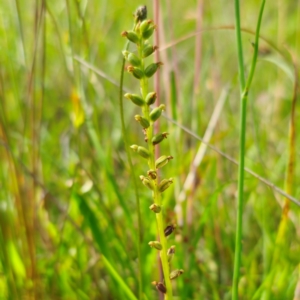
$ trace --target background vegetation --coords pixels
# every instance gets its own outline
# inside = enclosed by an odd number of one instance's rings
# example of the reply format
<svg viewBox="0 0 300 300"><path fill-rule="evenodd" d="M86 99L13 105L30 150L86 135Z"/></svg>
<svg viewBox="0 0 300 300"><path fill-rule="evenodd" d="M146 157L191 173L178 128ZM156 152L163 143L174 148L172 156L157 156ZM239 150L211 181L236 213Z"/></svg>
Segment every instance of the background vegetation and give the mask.
<svg viewBox="0 0 300 300"><path fill-rule="evenodd" d="M163 195L168 223L177 222L176 234L169 238L169 245L177 245L173 268L182 268L186 272L174 282L174 293L178 299L231 299L236 216L237 167L227 156L238 159L239 113L239 99L238 66L234 27L234 5L227 1L161 1L158 15L153 10L153 2L107 0L25 1L0 1L0 293L0 299L133 299L138 296L137 227L136 205L132 179L122 138L118 94L118 84L125 41L119 33L132 27L132 14L139 5L147 4L149 18L159 18L159 56L164 65L161 69L159 85L160 101L167 105L166 118L161 120L161 129L170 133L167 141L161 144L161 153L170 153L174 156L162 176L174 178L175 184ZM246 167L295 198L300 199L300 167L295 162L299 158L300 140L295 139L299 130L299 101L300 1L279 1L266 3L261 29L260 52L249 98L246 143ZM262 299L267 300L300 299L300 208L257 177L246 172L243 232L242 276L239 285L240 299ZM150 281L159 280L157 252L150 249L147 242L157 239L155 219L149 209L151 196L139 183L142 219L142 266L144 299L158 299L158 294ZM254 33L260 1L241 1L241 20L246 73L249 69L253 50ZM137 112L125 100L125 116L128 142L143 144L143 136L133 117ZM138 93L135 79L125 75L125 89ZM145 167L134 154L133 161L136 174L143 174ZM207 148L198 137L203 137L218 150ZM199 149L204 152L197 164L192 164ZM189 184L185 181L192 173L195 177ZM181 124L192 131L183 130Z"/></svg>

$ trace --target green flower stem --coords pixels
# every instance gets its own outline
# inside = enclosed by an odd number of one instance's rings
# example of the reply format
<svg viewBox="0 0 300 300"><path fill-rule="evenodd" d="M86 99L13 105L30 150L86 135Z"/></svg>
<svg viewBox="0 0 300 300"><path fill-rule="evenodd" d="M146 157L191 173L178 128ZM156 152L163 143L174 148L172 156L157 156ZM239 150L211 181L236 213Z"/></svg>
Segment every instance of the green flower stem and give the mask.
<svg viewBox="0 0 300 300"><path fill-rule="evenodd" d="M265 2L265 0L263 0L261 5L257 24L254 48L254 52L250 72L246 84L245 83L244 75L243 58L242 45L240 32L241 32L240 26L239 5L239 0L235 0L236 16L236 31L239 63L240 81L240 86L242 91L241 98L240 130L240 140L239 161L238 184L238 197L237 218L235 247L234 270L232 288L232 300L238 300L238 287L240 275L241 260L242 250L242 246L243 202L244 178L245 143L246 137L246 127L247 105L248 95L255 70L258 52L259 35L261 23Z"/></svg>
<svg viewBox="0 0 300 300"><path fill-rule="evenodd" d="M160 239L160 242L162 246L162 250L160 251L160 255L163 271L166 288L167 292L165 296L165 300L173 300L172 292L172 288L171 281L169 277L170 272L169 267L167 255L167 242L166 238L164 234L164 225L162 211L160 213L156 213L157 228ZM155 148L151 141L153 136L153 123L151 123L150 127L147 129L148 147L150 153L150 157L148 162L149 169L155 170ZM162 205L161 194L158 190L158 179L154 179L155 185L154 190L152 194L154 203L160 206ZM149 119L149 107L145 106L143 110L144 116L145 118ZM142 95L147 94L147 91L142 89Z"/></svg>
<svg viewBox="0 0 300 300"><path fill-rule="evenodd" d="M165 297L165 300L172 300L173 298L171 281L169 277L170 272L169 267L167 255L167 251L168 247L167 246L167 242L166 238L164 234L164 228L163 221L162 212L156 214L157 226L160 238L160 242L162 246L162 250L160 252L160 256L162 264L165 282L167 293ZM156 204L161 205L161 199L160 194L161 193L157 192L156 197L154 192L154 199L158 202L155 202Z"/></svg>
<svg viewBox="0 0 300 300"><path fill-rule="evenodd" d="M169 277L170 272L169 267L167 255L167 241L164 232L164 227L163 216L162 211L160 213L156 213L157 228L162 248L160 252L160 256L163 270L164 277L164 281L167 291L165 295L165 300L173 300L171 281ZM148 162L149 169L155 170L155 147L152 142L152 140L154 129L153 127L154 123L150 121L150 125L147 129L148 148L150 155ZM154 189L152 194L154 203L160 206L162 205L161 194L158 189L158 179L154 179ZM141 93L144 99L145 99L148 93L148 78L144 77L140 80ZM150 115L150 109L148 105L143 106L143 111L144 117L148 120L150 120L149 113ZM144 69L144 60L142 56L142 49L143 41L142 39L139 49L139 56L141 60L141 68Z"/></svg>

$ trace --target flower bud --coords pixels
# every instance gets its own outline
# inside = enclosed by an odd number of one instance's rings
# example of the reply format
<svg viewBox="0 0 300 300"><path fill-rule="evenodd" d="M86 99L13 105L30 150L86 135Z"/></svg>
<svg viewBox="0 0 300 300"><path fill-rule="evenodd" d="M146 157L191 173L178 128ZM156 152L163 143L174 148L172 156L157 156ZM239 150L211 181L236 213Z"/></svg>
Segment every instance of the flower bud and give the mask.
<svg viewBox="0 0 300 300"><path fill-rule="evenodd" d="M169 161L170 160L174 158L172 156L168 156L164 155L160 157L156 160L155 165L156 169L161 168L166 165Z"/></svg>
<svg viewBox="0 0 300 300"><path fill-rule="evenodd" d="M141 65L141 61L138 56L133 53L130 52L125 50L126 51L122 51L122 53L126 60L134 66L138 67L139 66Z"/></svg>
<svg viewBox="0 0 300 300"><path fill-rule="evenodd" d="M121 36L125 37L130 41L136 44L138 44L140 40L139 39L138 35L133 31L123 31L121 34Z"/></svg>
<svg viewBox="0 0 300 300"><path fill-rule="evenodd" d="M153 26L153 21L148 19L149 20L143 20L145 21L141 22L140 27L141 34L142 33L149 30L151 26L152 24Z"/></svg>
<svg viewBox="0 0 300 300"><path fill-rule="evenodd" d="M154 189L154 185L152 181L153 180L151 180L148 178L141 175L140 178L143 184L147 187L152 190Z"/></svg>
<svg viewBox="0 0 300 300"><path fill-rule="evenodd" d="M184 270L180 269L181 270L175 270L170 273L169 278L172 280L178 277L184 273Z"/></svg>
<svg viewBox="0 0 300 300"><path fill-rule="evenodd" d="M152 20L147 29L145 28L144 32L143 30L142 32L142 37L145 39L149 39L152 35L154 31L154 30L156 27L152 22ZM146 24L145 27L147 27Z"/></svg>
<svg viewBox="0 0 300 300"><path fill-rule="evenodd" d="M163 133L159 133L153 136L152 140L151 140L153 145L155 145L161 142L162 140L167 138L167 135L170 133L164 132Z"/></svg>
<svg viewBox="0 0 300 300"><path fill-rule="evenodd" d="M157 97L157 96L156 92L152 92L148 93L145 99L145 100L147 104L147 105L151 106L150 105L154 104Z"/></svg>
<svg viewBox="0 0 300 300"><path fill-rule="evenodd" d="M150 169L150 170L147 171L147 175L152 179L155 180L157 178L157 174L155 170Z"/></svg>
<svg viewBox="0 0 300 300"><path fill-rule="evenodd" d="M156 289L161 292L161 293L166 294L167 291L165 285L161 282L154 281L153 280L152 285L155 285Z"/></svg>
<svg viewBox="0 0 300 300"><path fill-rule="evenodd" d="M153 63L148 66L145 70L145 72L144 70L146 76L148 77L152 77L154 74L163 63L161 62L156 62L158 63Z"/></svg>
<svg viewBox="0 0 300 300"><path fill-rule="evenodd" d="M174 230L176 227L176 225L168 225L164 230L165 237L169 236Z"/></svg>
<svg viewBox="0 0 300 300"><path fill-rule="evenodd" d="M153 204L148 208L151 210L155 213L160 213L161 211L161 206L158 205L154 203L155 204Z"/></svg>
<svg viewBox="0 0 300 300"><path fill-rule="evenodd" d="M154 46L150 44L146 44L143 49L142 57L145 58L149 56L155 52L153 51L155 51L159 48L156 46Z"/></svg>
<svg viewBox="0 0 300 300"><path fill-rule="evenodd" d="M127 67L127 71L130 73L132 73L135 78L140 79L144 77L144 73L143 72L140 68L136 67L130 65L130 66Z"/></svg>
<svg viewBox="0 0 300 300"><path fill-rule="evenodd" d="M135 120L139 122L143 128L148 128L150 125L149 121L145 118L139 115L135 115Z"/></svg>
<svg viewBox="0 0 300 300"><path fill-rule="evenodd" d="M151 121L153 121L153 122L157 120L161 115L163 110L165 110L165 106L166 105L162 104L160 106L155 108L151 111L149 116L150 116Z"/></svg>
<svg viewBox="0 0 300 300"><path fill-rule="evenodd" d="M145 20L147 17L147 8L144 4L143 6L138 7L135 13L135 21L137 22Z"/></svg>
<svg viewBox="0 0 300 300"><path fill-rule="evenodd" d="M164 179L159 183L158 188L159 192L161 192L161 193L165 191L173 182L173 178L169 178L171 179Z"/></svg>
<svg viewBox="0 0 300 300"><path fill-rule="evenodd" d="M163 247L162 246L160 242L156 241L151 241L147 244L152 248L154 248L158 250L162 250Z"/></svg>
<svg viewBox="0 0 300 300"><path fill-rule="evenodd" d="M171 261L174 256L175 252L175 247L174 245L172 246L167 250L167 254L168 262L172 262Z"/></svg>
<svg viewBox="0 0 300 300"><path fill-rule="evenodd" d="M133 94L127 93L123 96L129 99L135 104L138 106L142 106L146 103L145 102L142 97L136 94Z"/></svg>
<svg viewBox="0 0 300 300"><path fill-rule="evenodd" d="M141 146L135 145L130 146L131 149L133 149L133 151L138 153L141 156L147 159L151 156L150 155L148 149L145 148Z"/></svg>

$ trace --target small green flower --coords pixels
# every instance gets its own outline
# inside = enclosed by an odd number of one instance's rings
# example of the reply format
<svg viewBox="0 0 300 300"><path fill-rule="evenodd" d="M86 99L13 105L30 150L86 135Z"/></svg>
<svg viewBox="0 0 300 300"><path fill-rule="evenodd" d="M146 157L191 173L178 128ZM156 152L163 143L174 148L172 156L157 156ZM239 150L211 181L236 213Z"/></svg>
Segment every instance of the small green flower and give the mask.
<svg viewBox="0 0 300 300"><path fill-rule="evenodd" d="M162 246L160 242L156 241L151 241L147 244L152 248L154 248L158 250L162 250L163 247Z"/></svg>
<svg viewBox="0 0 300 300"><path fill-rule="evenodd" d="M184 270L180 269L176 270L175 270L170 273L170 279L172 280L178 277L184 273Z"/></svg>
<svg viewBox="0 0 300 300"><path fill-rule="evenodd" d="M158 186L158 189L161 193L165 191L173 182L173 178L169 178L171 179L163 179Z"/></svg>
<svg viewBox="0 0 300 300"><path fill-rule="evenodd" d="M142 34L150 29L153 25L153 21L151 20L143 20L145 21L141 22L140 27L139 25L140 31Z"/></svg>
<svg viewBox="0 0 300 300"><path fill-rule="evenodd" d="M174 158L172 156L168 156L164 155L160 157L156 160L155 164L156 168L156 169L161 168L166 165L169 161L170 160Z"/></svg>
<svg viewBox="0 0 300 300"><path fill-rule="evenodd" d="M157 97L157 96L156 92L152 92L148 93L145 99L145 101L147 104L147 105L151 106L150 105L154 104Z"/></svg>
<svg viewBox="0 0 300 300"><path fill-rule="evenodd" d="M135 120L139 122L143 128L148 128L150 125L149 121L145 118L139 115L135 115Z"/></svg>
<svg viewBox="0 0 300 300"><path fill-rule="evenodd" d="M145 104L145 103L144 99L140 96L136 94L133 94L127 93L123 96L126 98L130 100L135 104L138 106L144 106Z"/></svg>
<svg viewBox="0 0 300 300"><path fill-rule="evenodd" d="M155 73L163 63L159 62L155 63L153 63L148 66L145 70L145 74L148 78L153 76Z"/></svg>
<svg viewBox="0 0 300 300"><path fill-rule="evenodd" d="M145 30L141 30L142 36L145 40L149 39L152 35L156 27L150 19L148 23L149 24L145 24L144 29Z"/></svg>
<svg viewBox="0 0 300 300"><path fill-rule="evenodd" d="M151 140L153 145L155 145L159 143L165 139L168 137L166 136L170 133L164 132L163 133L159 133L153 136L152 140Z"/></svg>
<svg viewBox="0 0 300 300"><path fill-rule="evenodd" d="M149 150L141 146L135 145L133 145L129 147L133 150L133 151L138 153L138 154L144 158L148 159L150 156Z"/></svg>
<svg viewBox="0 0 300 300"><path fill-rule="evenodd" d="M155 189L154 188L154 185L152 179L151 181L148 177L144 177L142 174L140 177L140 178L143 184L151 190Z"/></svg>
<svg viewBox="0 0 300 300"><path fill-rule="evenodd" d="M156 121L161 115L163 110L164 111L165 110L165 106L166 105L162 104L160 106L153 109L150 113L150 118L152 122Z"/></svg>
<svg viewBox="0 0 300 300"><path fill-rule="evenodd" d="M175 252L175 247L174 245L170 247L167 252L168 262L171 262L172 258L173 259Z"/></svg>
<svg viewBox="0 0 300 300"><path fill-rule="evenodd" d="M123 31L121 34L121 36L125 37L130 41L136 44L139 44L140 40L137 34L133 31Z"/></svg>
<svg viewBox="0 0 300 300"><path fill-rule="evenodd" d="M136 67L130 65L130 66L127 67L127 71L130 73L132 73L134 77L138 79L142 79L144 77L144 73L140 68Z"/></svg>
<svg viewBox="0 0 300 300"><path fill-rule="evenodd" d="M156 46L154 46L150 44L146 44L143 49L143 58L145 58L149 56L155 52L153 51L155 51L159 48Z"/></svg>
<svg viewBox="0 0 300 300"><path fill-rule="evenodd" d="M136 67L139 67L141 65L141 61L139 57L133 53L130 52L125 50L125 51L122 52L123 55L127 61L131 64Z"/></svg>

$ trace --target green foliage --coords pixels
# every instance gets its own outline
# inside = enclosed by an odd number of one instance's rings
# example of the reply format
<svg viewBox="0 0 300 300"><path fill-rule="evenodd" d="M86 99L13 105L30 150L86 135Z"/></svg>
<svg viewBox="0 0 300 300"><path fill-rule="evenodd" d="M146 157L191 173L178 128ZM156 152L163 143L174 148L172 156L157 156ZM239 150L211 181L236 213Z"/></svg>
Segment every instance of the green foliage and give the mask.
<svg viewBox="0 0 300 300"><path fill-rule="evenodd" d="M152 203L148 190L138 181L142 225L139 237L137 208L133 183L122 137L118 97L118 84L125 39L120 36L124 29L130 29L133 22L132 14L141 3L137 1L74 1L0 1L0 299L64 299L139 299L138 250L137 245L140 241L143 290L143 299L158 299L157 291L150 281L159 279L160 271L157 265L157 250L150 249L148 242L157 240L155 216L149 208ZM160 156L170 153L174 159L160 170L160 177L175 180L171 187L164 191L162 209L168 225L175 219L178 227L168 238L168 245L176 245L176 255L172 262L173 270L184 270L183 274L172 281L174 299L231 299L236 219L237 166L220 153L207 148L196 165L192 164L202 144L196 135L203 137L207 131L214 130L208 143L237 160L239 145L239 88L237 55L235 39L233 2L199 1L199 7L192 1L160 1L160 22L155 29L145 23L145 29L160 32L160 44L144 48L143 57L151 68L146 72L149 77L158 66L151 63L161 61L159 87L154 101L166 104L164 111L159 111L161 128L169 133L167 141L159 142ZM267 0L260 32L261 36L256 69L248 97L245 152L245 166L295 198L300 200L299 138L291 145L290 125L293 113L295 136L299 137L299 103L300 1L280 1L271 4ZM299 255L300 251L299 224L300 208L287 200L274 189L246 172L245 176L241 274L238 284L239 299L295 300L300 286ZM249 76L259 1L243 1L240 6L245 76ZM129 145L136 144L146 148L141 132L149 123L138 117L140 125L133 119L141 110L125 98L124 117ZM140 93L133 76L125 76L123 93ZM225 89L227 95L213 128L207 128ZM135 175L145 174L145 167L138 155L132 155ZM152 3L147 2L148 10L155 19ZM193 135L183 130L179 123L192 130ZM136 56L129 59L139 68ZM152 60L153 53L159 53L159 60ZM138 77L146 74L133 70ZM128 51L137 54L131 45ZM149 91L155 89L149 82ZM147 99L151 105L154 98Z"/></svg>

